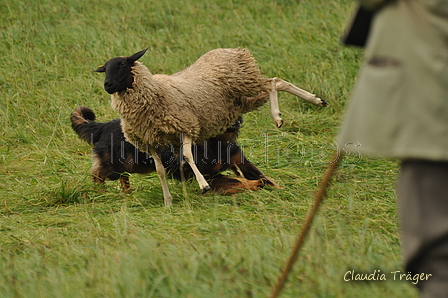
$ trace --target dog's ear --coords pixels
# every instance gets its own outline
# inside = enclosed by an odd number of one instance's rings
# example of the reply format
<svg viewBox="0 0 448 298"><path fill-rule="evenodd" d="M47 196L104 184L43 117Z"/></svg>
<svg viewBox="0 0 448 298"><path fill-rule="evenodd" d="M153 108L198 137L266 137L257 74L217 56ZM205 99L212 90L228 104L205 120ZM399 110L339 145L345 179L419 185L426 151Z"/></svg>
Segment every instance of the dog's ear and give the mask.
<svg viewBox="0 0 448 298"><path fill-rule="evenodd" d="M104 65L100 65L102 66L97 66L99 67L95 70L93 71L96 72L105 72L106 71L106 67L105 69Z"/></svg>

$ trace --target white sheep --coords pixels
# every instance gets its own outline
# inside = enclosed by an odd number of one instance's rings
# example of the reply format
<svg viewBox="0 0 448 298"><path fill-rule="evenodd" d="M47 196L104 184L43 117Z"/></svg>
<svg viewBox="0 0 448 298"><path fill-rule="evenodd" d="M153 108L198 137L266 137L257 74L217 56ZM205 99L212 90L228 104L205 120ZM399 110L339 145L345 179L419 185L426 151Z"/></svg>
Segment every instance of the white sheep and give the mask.
<svg viewBox="0 0 448 298"><path fill-rule="evenodd" d="M154 158L157 172L161 181L164 197L165 206L172 206L172 198L165 179L165 171L160 158L160 151L166 146L176 146L182 149L185 160L193 170L200 187L204 193L211 188L196 167L191 149L192 143L205 140L223 133L240 115L254 110L266 103L268 94L270 105L270 114L278 128L283 124L278 107L277 91L286 91L319 106L326 106L326 101L279 78L269 79L261 75L255 60L247 49L216 49L208 52L202 56L193 64L184 70L171 75L151 74L146 66L136 60L145 55L146 49L128 57L114 57L94 71L106 73L104 88L112 97L111 105L122 117L122 128L127 140L143 151L148 151Z"/></svg>

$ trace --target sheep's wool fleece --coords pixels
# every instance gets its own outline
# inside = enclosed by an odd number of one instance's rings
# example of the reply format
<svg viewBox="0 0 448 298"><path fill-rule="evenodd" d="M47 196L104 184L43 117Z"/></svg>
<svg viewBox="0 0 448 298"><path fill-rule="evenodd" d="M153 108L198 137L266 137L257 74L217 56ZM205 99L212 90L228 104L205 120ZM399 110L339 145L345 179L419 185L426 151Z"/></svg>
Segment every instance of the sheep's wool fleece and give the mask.
<svg viewBox="0 0 448 298"><path fill-rule="evenodd" d="M227 127L231 126L239 115L254 110L265 103L267 99L260 100L253 104L248 97L253 97L261 94L264 90L267 79L261 75L255 60L247 49L215 49L201 56L194 64L182 71L171 75L152 75L144 64L137 61L132 68L132 73L134 77L132 88L112 94L112 107L121 114L123 131L127 140L142 150L147 152L146 145L157 146L172 144L179 145L180 133L188 135L195 141L202 141L223 133Z"/></svg>

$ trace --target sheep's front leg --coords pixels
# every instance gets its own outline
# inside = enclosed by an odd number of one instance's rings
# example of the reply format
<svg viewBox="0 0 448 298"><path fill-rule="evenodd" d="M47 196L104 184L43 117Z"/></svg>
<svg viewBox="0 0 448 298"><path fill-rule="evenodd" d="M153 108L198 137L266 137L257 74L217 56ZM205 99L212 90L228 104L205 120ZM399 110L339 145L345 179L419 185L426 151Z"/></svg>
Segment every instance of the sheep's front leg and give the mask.
<svg viewBox="0 0 448 298"><path fill-rule="evenodd" d="M185 159L182 159L182 160L179 167L180 175L181 182L184 183L186 181L185 176Z"/></svg>
<svg viewBox="0 0 448 298"><path fill-rule="evenodd" d="M199 184L200 188L202 189L202 193L204 193L211 189L210 188L210 187L203 176L197 168L195 163L194 162L194 158L192 152L192 141L191 137L184 135L182 137L182 145L184 156L185 161L189 164L195 175L196 179Z"/></svg>
<svg viewBox="0 0 448 298"><path fill-rule="evenodd" d="M161 182L164 198L165 207L169 207L172 206L172 197L168 188L167 182L166 179L165 169L162 162L161 157L161 155L154 149L156 148L150 148L150 152L154 160L156 168L157 173Z"/></svg>
<svg viewBox="0 0 448 298"><path fill-rule="evenodd" d="M315 105L320 106L325 106L328 104L322 99L321 99L314 94L313 94L294 85L279 78L273 78L272 81L275 85L276 91L284 91L295 95Z"/></svg>
<svg viewBox="0 0 448 298"><path fill-rule="evenodd" d="M279 112L278 97L275 78L269 81L267 87L266 85L266 90L269 96L270 106L270 113L271 117L276 125L276 126L280 128L283 124L283 119L282 121L280 110Z"/></svg>

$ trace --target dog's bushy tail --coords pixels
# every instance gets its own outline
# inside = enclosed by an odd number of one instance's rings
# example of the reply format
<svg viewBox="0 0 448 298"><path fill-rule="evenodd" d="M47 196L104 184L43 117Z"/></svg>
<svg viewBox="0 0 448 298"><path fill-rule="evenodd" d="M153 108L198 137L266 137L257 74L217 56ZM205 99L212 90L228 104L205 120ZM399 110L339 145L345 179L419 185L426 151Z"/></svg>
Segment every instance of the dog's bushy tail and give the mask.
<svg viewBox="0 0 448 298"><path fill-rule="evenodd" d="M73 111L70 117L72 125L73 130L78 134L79 138L87 142L92 146L99 141L99 138L101 134L101 123L95 122L96 117L94 112L89 108L85 106L80 106Z"/></svg>

